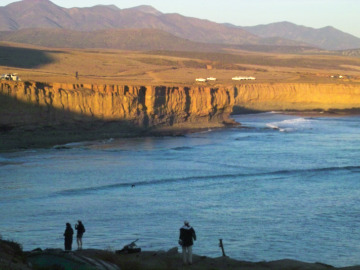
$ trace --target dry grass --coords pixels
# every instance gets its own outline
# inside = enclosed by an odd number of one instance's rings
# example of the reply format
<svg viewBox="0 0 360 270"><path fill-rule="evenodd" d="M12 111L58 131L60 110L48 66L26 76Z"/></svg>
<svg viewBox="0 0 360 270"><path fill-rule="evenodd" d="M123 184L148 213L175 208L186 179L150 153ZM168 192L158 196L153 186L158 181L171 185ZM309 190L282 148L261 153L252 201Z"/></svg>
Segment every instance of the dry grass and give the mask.
<svg viewBox="0 0 360 270"><path fill-rule="evenodd" d="M231 79L234 76L254 76L258 79L254 82L304 82L327 83L359 82L360 58L330 55L300 55L246 52L233 50L225 53L193 52L142 52L96 49L49 49L31 46L23 46L12 44L2 44L0 52L0 73L18 72L22 80L49 82L77 83L118 84L153 85L165 84L173 85L194 84L195 78L212 76L218 78L217 84L235 84ZM334 80L329 77L337 74L346 75L344 80ZM206 69L207 65L213 66L211 70ZM74 78L77 71L80 78ZM27 59L22 62L18 59ZM241 82L245 83L255 83L253 82Z"/></svg>

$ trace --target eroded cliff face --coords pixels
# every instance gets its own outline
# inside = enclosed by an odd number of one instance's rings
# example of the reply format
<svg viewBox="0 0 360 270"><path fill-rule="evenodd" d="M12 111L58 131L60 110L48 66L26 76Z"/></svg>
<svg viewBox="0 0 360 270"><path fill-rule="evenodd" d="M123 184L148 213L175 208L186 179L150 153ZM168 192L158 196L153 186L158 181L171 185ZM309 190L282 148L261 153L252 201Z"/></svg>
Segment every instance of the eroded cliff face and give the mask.
<svg viewBox="0 0 360 270"><path fill-rule="evenodd" d="M16 124L51 125L62 123L101 121L126 121L135 126L143 128L162 128L166 127L185 128L199 128L221 126L228 121L231 112L244 109L261 111L280 110L347 109L360 107L360 84L245 84L227 87L223 86L215 88L196 86L188 87L144 86L65 84L50 84L23 82L1 82L0 87L1 98L7 97L28 105L25 109L11 105L6 108L2 103L0 120L2 125Z"/></svg>
<svg viewBox="0 0 360 270"><path fill-rule="evenodd" d="M27 123L53 125L60 123L78 121L126 121L133 125L144 128L176 127L195 128L222 126L224 121L227 121L234 103L234 93L225 88L215 88L200 87L192 88L182 87L124 86L114 85L54 84L5 82L0 84L0 94L19 101L24 104L31 104L32 117L26 117L27 111L17 109L12 107L2 111L1 122L7 124L16 123L21 124L21 122Z"/></svg>
<svg viewBox="0 0 360 270"><path fill-rule="evenodd" d="M235 87L235 105L236 107L262 111L270 111L275 110L279 111L284 110L310 110L319 109L323 110L336 109L343 109L360 108L360 84L310 84L306 83L302 84L289 84L275 83L273 84L249 84L239 85Z"/></svg>

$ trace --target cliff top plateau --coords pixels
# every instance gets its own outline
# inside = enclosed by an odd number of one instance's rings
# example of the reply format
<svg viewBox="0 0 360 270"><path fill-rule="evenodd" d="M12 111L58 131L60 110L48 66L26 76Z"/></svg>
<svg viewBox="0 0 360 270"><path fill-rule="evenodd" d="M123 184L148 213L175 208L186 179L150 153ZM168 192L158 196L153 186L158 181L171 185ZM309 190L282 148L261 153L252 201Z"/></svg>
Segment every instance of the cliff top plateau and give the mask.
<svg viewBox="0 0 360 270"><path fill-rule="evenodd" d="M352 56L329 53L317 53L313 52L301 53L297 52L284 54L280 52L253 52L240 49L228 48L216 52L212 51L195 52L190 50L186 51L166 50L146 51L126 51L114 49L100 49L96 48L88 49L53 48L0 42L0 74L15 73L24 81L71 83L83 84L87 83L94 84L165 85L197 85L208 86L256 83L359 83L360 58ZM232 77L252 77L257 80L239 81L233 81ZM206 82L196 82L195 78L212 78L217 78ZM109 30L111 35L111 31L124 31L124 37L127 30ZM158 30L143 30L152 32ZM180 46L185 44L177 42ZM137 33L142 35L142 30ZM141 42L137 45L141 47Z"/></svg>

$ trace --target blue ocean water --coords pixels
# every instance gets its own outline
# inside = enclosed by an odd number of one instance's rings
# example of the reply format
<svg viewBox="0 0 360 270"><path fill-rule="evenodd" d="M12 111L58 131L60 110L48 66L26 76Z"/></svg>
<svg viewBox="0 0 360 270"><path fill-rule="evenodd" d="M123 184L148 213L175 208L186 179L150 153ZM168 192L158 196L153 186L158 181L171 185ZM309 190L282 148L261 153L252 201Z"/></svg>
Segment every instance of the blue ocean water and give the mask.
<svg viewBox="0 0 360 270"><path fill-rule="evenodd" d="M234 116L235 120L242 123L242 128L214 130L177 137L123 139L69 144L69 149L49 149L0 154L0 233L4 239L10 239L21 242L25 250L37 248L62 248L65 222L73 224L80 218L85 225L84 248L120 249L126 244L136 239L139 246L146 250L167 250L177 245L179 229L186 218L195 229L198 237L194 247L194 253L212 257L220 257L219 238L223 239L225 250L228 256L241 260L254 261L267 261L287 258L310 262L321 262L337 266L360 265L360 116L330 117L305 117L285 115L276 113Z"/></svg>

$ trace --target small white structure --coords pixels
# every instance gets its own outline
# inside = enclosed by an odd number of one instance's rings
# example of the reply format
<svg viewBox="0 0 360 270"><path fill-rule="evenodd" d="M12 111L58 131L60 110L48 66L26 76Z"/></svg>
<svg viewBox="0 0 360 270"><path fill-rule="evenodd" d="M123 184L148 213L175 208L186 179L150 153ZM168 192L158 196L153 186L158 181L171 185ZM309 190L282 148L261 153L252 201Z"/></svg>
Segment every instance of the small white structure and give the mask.
<svg viewBox="0 0 360 270"><path fill-rule="evenodd" d="M332 75L329 77L333 78L338 79L342 79L345 77L342 75Z"/></svg>
<svg viewBox="0 0 360 270"><path fill-rule="evenodd" d="M217 79L213 77L209 77L208 76L207 81L216 81Z"/></svg>
<svg viewBox="0 0 360 270"><path fill-rule="evenodd" d="M11 74L2 74L0 78L1 80L16 81L21 81L21 80L17 75L17 73L13 73Z"/></svg>
<svg viewBox="0 0 360 270"><path fill-rule="evenodd" d="M195 80L198 82L205 82L208 80L204 78L196 78Z"/></svg>
<svg viewBox="0 0 360 270"><path fill-rule="evenodd" d="M235 76L237 77L233 77L232 80L239 80L237 81L244 80L256 80L256 78L254 77L249 77L239 76Z"/></svg>

